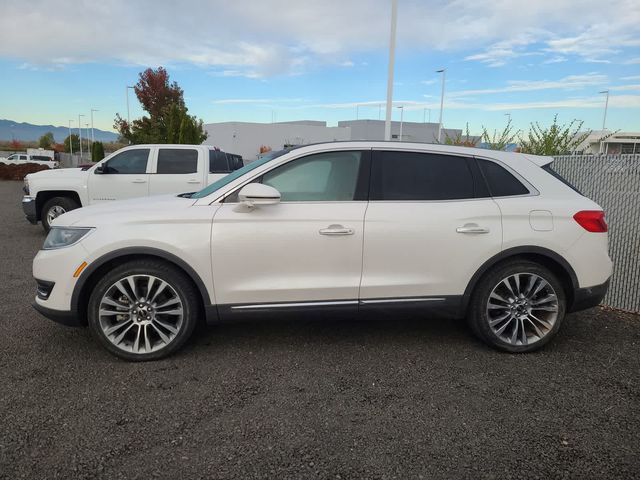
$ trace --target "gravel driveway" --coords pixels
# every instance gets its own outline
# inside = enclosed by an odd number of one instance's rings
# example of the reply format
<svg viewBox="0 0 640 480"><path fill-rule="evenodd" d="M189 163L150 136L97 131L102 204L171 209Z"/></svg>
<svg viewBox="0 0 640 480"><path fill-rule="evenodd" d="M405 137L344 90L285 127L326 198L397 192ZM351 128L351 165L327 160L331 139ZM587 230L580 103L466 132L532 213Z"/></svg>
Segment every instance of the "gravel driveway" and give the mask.
<svg viewBox="0 0 640 480"><path fill-rule="evenodd" d="M0 182L0 270L3 283L0 293L0 478L291 478L428 478L540 478L637 478L640 470L640 317L597 309L569 316L555 341L538 354L512 355L493 352L471 337L463 322L401 319L365 322L311 321L229 324L203 329L196 340L175 357L154 363L128 364L113 358L94 343L86 329L67 328L40 317L30 306L34 292L30 262L44 239L41 227L28 225L20 210L21 182Z"/></svg>

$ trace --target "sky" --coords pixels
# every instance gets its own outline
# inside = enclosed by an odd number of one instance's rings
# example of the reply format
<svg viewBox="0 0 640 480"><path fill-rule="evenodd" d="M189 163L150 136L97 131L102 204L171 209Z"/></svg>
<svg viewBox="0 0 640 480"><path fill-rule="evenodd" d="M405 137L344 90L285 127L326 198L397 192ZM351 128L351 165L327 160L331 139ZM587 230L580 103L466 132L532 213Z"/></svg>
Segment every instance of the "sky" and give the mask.
<svg viewBox="0 0 640 480"><path fill-rule="evenodd" d="M3 0L0 18L0 117L20 122L66 126L82 113L86 123L93 108L95 127L111 131L116 112L126 118L126 86L136 84L139 71L163 65L184 90L189 111L206 122L323 120L334 126L338 121L359 118L384 119L388 60L390 0L256 0L252 1L182 0L178 1L118 0ZM453 0L399 0L394 95L394 120L417 121L439 121L442 76L435 71L446 68L443 126L462 129L467 122L472 133L479 133L482 127L501 129L511 117L514 127L526 131L532 121L548 126L556 113L560 122L584 121L584 128L602 129L606 89L610 91L606 128L640 132L640 0L614 0L606 4L599 0ZM130 90L130 115L135 119L144 113Z"/></svg>

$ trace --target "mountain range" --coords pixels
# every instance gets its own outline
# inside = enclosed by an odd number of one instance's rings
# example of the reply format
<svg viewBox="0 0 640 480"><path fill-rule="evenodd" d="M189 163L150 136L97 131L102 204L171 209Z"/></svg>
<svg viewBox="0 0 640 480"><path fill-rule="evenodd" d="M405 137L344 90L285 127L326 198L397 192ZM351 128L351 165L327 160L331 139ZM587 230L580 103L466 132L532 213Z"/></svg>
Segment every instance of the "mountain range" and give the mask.
<svg viewBox="0 0 640 480"><path fill-rule="evenodd" d="M24 141L36 141L43 135L48 132L52 132L56 142L62 143L69 134L68 127L48 125L36 125L28 123L22 123L0 118L0 141L9 141L13 139ZM94 128L94 137L96 141L107 142L112 142L118 140L118 134ZM83 127L82 132L83 139L87 134L87 130ZM78 129L72 127L72 133L78 135ZM89 136L91 135L89 128Z"/></svg>

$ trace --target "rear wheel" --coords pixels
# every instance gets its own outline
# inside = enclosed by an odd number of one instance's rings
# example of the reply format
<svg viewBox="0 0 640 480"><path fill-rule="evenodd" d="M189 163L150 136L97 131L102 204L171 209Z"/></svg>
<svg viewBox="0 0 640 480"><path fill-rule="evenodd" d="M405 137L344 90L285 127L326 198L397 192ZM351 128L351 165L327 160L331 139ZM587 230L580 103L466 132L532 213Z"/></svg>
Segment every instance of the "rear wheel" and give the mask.
<svg viewBox="0 0 640 480"><path fill-rule="evenodd" d="M509 352L527 352L537 350L546 344L557 334L566 311L566 296L563 286L556 276L546 267L530 261L513 261L501 265L491 270L480 280L471 300L468 317L471 328L478 337L490 346Z"/></svg>
<svg viewBox="0 0 640 480"><path fill-rule="evenodd" d="M46 233L50 230L52 221L59 216L69 211L79 208L80 206L76 201L68 197L53 197L44 203L41 213L41 219L43 227Z"/></svg>
<svg viewBox="0 0 640 480"><path fill-rule="evenodd" d="M136 260L120 265L109 272L98 282L91 295L88 307L88 315L89 325L95 337L111 353L125 360L135 361L156 360L167 356L178 350L190 337L197 322L199 301L196 289L185 274L171 265L158 260Z"/></svg>

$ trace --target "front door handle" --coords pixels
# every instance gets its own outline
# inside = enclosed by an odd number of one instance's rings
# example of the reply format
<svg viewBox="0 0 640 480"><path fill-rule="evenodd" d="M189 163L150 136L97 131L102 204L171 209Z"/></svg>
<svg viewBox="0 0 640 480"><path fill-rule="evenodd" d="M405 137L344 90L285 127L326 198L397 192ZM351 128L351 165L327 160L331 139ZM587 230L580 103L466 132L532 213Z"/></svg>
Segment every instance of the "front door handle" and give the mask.
<svg viewBox="0 0 640 480"><path fill-rule="evenodd" d="M188 184L196 184L200 183L200 181L196 179L192 179L187 181Z"/></svg>
<svg viewBox="0 0 640 480"><path fill-rule="evenodd" d="M318 230L321 235L334 236L354 235L354 230L351 228L347 228L337 224L332 224L326 228Z"/></svg>
<svg viewBox="0 0 640 480"><path fill-rule="evenodd" d="M146 183L146 180L142 179L135 179L131 182L134 183L139 184Z"/></svg>
<svg viewBox="0 0 640 480"><path fill-rule="evenodd" d="M482 227L474 223L468 223L456 229L456 233L473 234L485 234L490 232L489 228Z"/></svg>

